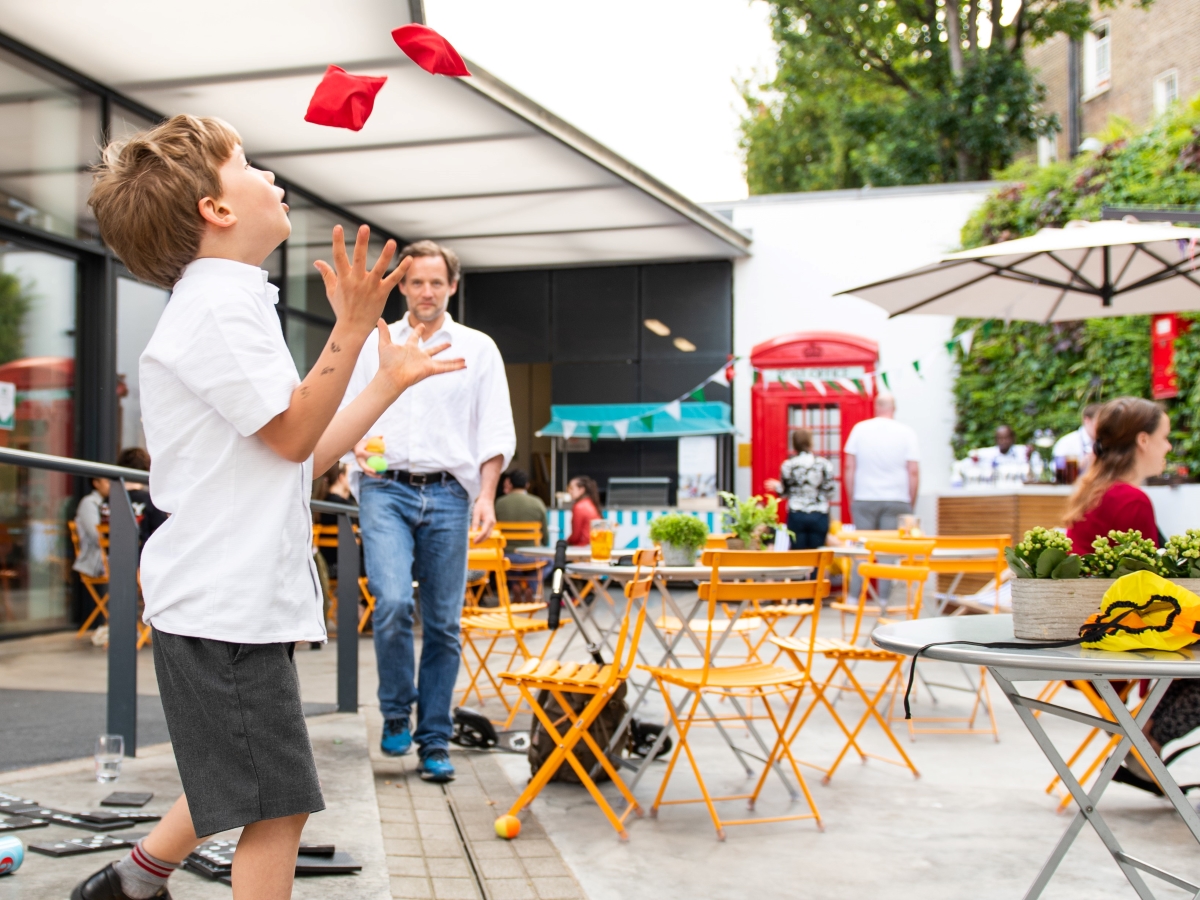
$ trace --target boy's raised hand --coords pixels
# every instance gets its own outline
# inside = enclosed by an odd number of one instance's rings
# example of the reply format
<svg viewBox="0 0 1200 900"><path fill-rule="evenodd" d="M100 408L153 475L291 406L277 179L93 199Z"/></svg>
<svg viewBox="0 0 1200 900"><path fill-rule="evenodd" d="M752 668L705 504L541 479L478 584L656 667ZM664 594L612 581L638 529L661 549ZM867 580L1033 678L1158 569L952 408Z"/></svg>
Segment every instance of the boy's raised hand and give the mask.
<svg viewBox="0 0 1200 900"><path fill-rule="evenodd" d="M367 225L359 226L352 260L347 256L342 226L338 225L333 228L333 267L321 259L313 263L324 279L328 299L339 323L363 335L367 334L381 315L388 296L404 276L411 264L411 259L407 257L388 275L387 270L395 254L396 244L394 240L387 241L375 265L369 270L366 266L370 231Z"/></svg>
<svg viewBox="0 0 1200 900"><path fill-rule="evenodd" d="M397 391L402 391L432 375L454 371L465 368L465 360L461 358L447 359L434 358L452 345L447 342L425 348L420 347L420 341L424 335L424 325L419 322L402 345L392 341L390 332L385 322L379 318L377 325L379 336L379 374L389 379Z"/></svg>

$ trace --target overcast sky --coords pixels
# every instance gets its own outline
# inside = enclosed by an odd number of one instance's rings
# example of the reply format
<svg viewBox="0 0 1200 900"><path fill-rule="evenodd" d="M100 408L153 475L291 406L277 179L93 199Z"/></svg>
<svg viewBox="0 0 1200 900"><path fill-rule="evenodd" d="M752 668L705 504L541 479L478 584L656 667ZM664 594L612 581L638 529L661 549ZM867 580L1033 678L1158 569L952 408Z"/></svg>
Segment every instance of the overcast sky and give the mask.
<svg viewBox="0 0 1200 900"><path fill-rule="evenodd" d="M463 55L664 182L699 202L739 199L747 194L737 142L741 100L734 82L764 77L774 66L766 3L758 0L610 0L601 4L574 0L425 0L427 23L448 38Z"/></svg>

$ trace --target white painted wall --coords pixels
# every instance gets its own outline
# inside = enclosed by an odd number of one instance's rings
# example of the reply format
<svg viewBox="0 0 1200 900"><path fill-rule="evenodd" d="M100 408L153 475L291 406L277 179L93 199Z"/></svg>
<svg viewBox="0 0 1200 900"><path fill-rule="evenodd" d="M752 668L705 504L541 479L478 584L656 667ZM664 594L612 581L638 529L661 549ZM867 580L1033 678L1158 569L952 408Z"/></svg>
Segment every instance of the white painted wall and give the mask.
<svg viewBox="0 0 1200 900"><path fill-rule="evenodd" d="M953 455L949 444L955 422L951 358L945 349L954 320L947 316L908 315L889 320L881 309L858 298L833 296L840 290L877 280L932 262L940 255L958 247L961 227L996 183L963 184L768 195L735 202L711 204L709 208L732 216L733 224L753 237L752 256L734 263L734 353L747 358L753 346L777 335L800 331L829 330L864 336L879 342L881 367L886 370L897 402L897 418L917 429L921 444L921 495L917 511L927 525L935 527L936 494L948 487ZM751 439L750 377L738 377L734 386L734 420L741 442ZM750 469L738 468L737 490L742 496L750 492ZM920 377L910 365L918 357L923 363Z"/></svg>

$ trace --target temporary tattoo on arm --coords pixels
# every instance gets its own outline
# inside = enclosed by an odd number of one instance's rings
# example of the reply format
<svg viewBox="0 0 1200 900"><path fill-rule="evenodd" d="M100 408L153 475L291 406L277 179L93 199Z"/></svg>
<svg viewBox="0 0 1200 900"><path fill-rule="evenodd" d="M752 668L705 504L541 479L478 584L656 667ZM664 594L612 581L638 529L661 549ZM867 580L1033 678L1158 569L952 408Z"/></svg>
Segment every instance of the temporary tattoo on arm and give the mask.
<svg viewBox="0 0 1200 900"><path fill-rule="evenodd" d="M309 395L309 390L308 386L301 386L300 391L300 397L305 398Z"/></svg>
<svg viewBox="0 0 1200 900"><path fill-rule="evenodd" d="M331 342L330 347L330 351L333 353L340 353L342 348L335 342Z"/></svg>
<svg viewBox="0 0 1200 900"><path fill-rule="evenodd" d="M331 366L327 366L321 369L320 375L324 376L327 374L335 371L335 367Z"/></svg>

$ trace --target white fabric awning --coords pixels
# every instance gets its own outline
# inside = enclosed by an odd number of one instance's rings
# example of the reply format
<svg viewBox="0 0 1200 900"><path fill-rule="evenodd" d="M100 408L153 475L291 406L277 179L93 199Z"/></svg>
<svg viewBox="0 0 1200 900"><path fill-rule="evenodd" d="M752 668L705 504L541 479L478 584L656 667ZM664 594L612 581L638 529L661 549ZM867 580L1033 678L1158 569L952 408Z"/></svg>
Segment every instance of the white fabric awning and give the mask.
<svg viewBox="0 0 1200 900"><path fill-rule="evenodd" d="M407 59L391 40L390 30L409 21L408 5L390 0L359 0L345 4L300 0L212 0L200 5L147 0L0 0L0 30L163 114L188 113L223 117L239 129L255 163L407 239L430 238L452 244L469 268L502 268L593 263L729 258L746 255L751 241L720 217L696 205L467 60L474 77L457 79L429 75ZM354 73L389 76L367 124L359 133L314 125L302 120L314 87L331 62Z"/></svg>

